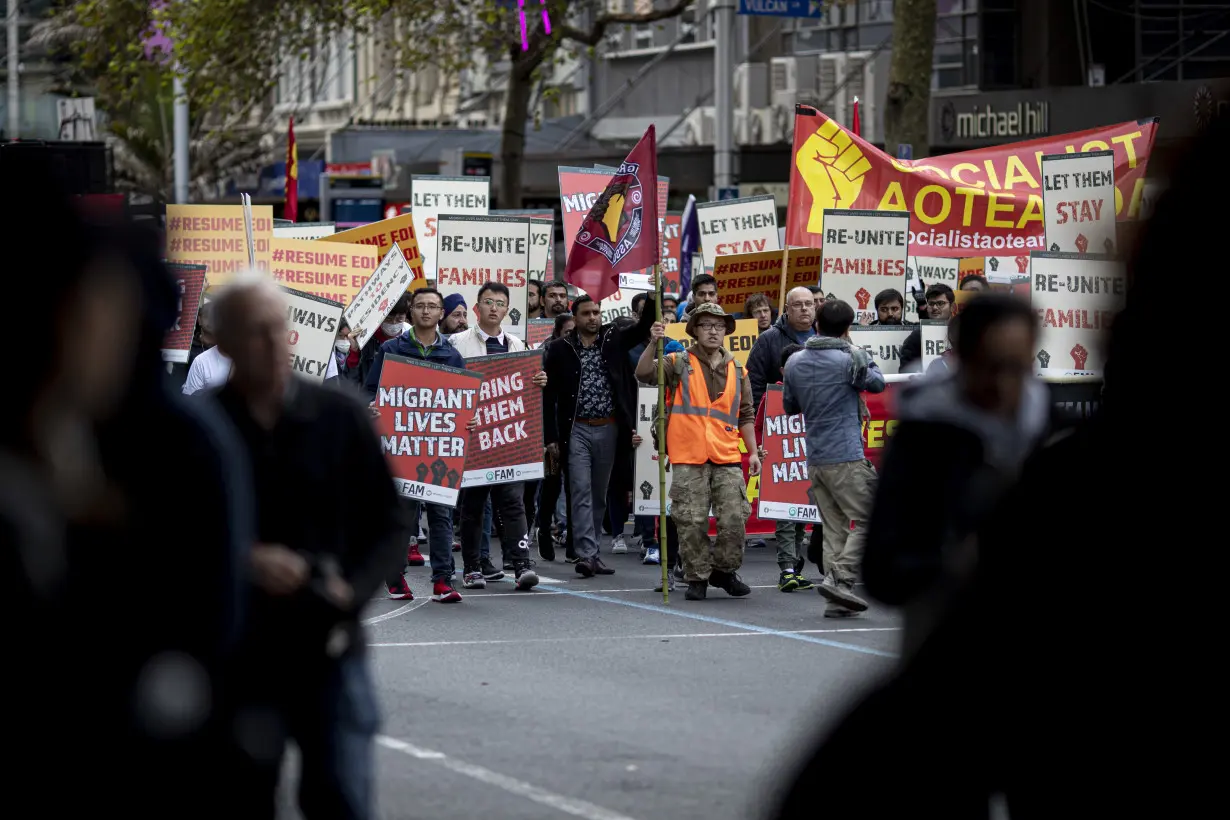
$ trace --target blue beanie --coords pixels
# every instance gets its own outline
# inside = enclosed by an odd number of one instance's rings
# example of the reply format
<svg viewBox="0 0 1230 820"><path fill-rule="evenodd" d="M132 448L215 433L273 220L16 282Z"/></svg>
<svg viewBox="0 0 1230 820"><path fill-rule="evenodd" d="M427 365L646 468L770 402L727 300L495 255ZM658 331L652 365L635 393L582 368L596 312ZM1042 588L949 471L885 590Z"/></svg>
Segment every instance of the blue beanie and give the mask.
<svg viewBox="0 0 1230 820"><path fill-rule="evenodd" d="M459 294L451 294L443 298L443 314L446 318L459 306L467 307L464 298Z"/></svg>

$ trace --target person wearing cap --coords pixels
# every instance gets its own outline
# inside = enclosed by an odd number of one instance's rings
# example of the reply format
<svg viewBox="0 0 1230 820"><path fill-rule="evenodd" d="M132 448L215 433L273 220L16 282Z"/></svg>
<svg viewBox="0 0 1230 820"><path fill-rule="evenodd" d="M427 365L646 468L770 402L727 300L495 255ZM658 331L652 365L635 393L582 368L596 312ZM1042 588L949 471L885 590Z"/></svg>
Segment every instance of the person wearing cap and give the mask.
<svg viewBox="0 0 1230 820"><path fill-rule="evenodd" d="M733 597L748 595L751 589L736 575L742 563L747 518L750 512L742 470L740 437L749 454L749 475L760 475L761 461L755 438L751 385L742 367L725 347L724 339L735 332L735 320L716 303L695 304L688 316L686 331L696 342L685 352L664 355L665 384L668 391L666 443L673 474L670 493L671 513L678 532L688 600L704 600L709 586L719 587ZM636 365L636 377L647 382L657 381L656 340L665 336L665 324L656 321L650 329L651 341ZM712 508L717 520L717 535L711 554L707 522Z"/></svg>

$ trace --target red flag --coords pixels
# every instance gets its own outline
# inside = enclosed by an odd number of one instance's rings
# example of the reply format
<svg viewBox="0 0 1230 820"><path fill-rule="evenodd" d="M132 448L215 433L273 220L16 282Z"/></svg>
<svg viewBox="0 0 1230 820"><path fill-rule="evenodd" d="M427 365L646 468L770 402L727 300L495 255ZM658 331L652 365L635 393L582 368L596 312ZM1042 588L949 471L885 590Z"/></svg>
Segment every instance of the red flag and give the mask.
<svg viewBox="0 0 1230 820"><path fill-rule="evenodd" d="M853 101L852 130L853 134L857 136L861 136L861 127L859 109L859 101L856 96Z"/></svg>
<svg viewBox="0 0 1230 820"><path fill-rule="evenodd" d="M293 222L297 220L298 198L298 170L297 149L294 132L293 116L289 120L288 135L288 144L286 164L285 203L283 217Z"/></svg>
<svg viewBox="0 0 1230 820"><path fill-rule="evenodd" d="M661 243L658 232L656 133L655 126L651 125L621 165L582 222L566 263L564 280L587 292L595 301L600 301L618 291L618 274L628 272L638 272L657 264L660 259Z"/></svg>

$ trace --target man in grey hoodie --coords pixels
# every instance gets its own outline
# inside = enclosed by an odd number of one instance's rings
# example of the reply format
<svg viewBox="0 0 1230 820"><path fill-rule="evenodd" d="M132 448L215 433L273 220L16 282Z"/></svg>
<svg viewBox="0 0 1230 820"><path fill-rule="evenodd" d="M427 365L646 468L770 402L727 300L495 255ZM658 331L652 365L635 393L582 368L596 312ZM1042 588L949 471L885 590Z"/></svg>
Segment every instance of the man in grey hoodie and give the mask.
<svg viewBox="0 0 1230 820"><path fill-rule="evenodd" d="M825 617L848 617L868 609L868 603L852 593L862 555L877 482L876 470L864 456L860 394L865 392L879 393L885 389L885 378L867 351L850 343L848 333L856 313L846 301L824 301L817 317L817 335L787 361L784 371L783 405L787 414L803 413L805 423L807 455L812 493L820 512L824 533L823 555L825 576L816 589L828 602Z"/></svg>

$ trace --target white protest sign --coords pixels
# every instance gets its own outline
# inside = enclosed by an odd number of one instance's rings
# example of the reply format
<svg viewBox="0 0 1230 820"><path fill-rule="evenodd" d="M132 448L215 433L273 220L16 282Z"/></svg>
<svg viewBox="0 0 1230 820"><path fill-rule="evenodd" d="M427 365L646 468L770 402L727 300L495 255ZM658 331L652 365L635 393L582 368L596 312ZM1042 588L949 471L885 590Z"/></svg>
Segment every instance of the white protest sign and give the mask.
<svg viewBox="0 0 1230 820"><path fill-rule="evenodd" d="M273 231L273 237L278 238L313 240L326 236L332 236L335 232L335 222L311 222L309 223L297 223L285 226L274 226Z"/></svg>
<svg viewBox="0 0 1230 820"><path fill-rule="evenodd" d="M653 421L657 405L657 388L640 386L638 390L636 431L643 441L635 450L633 498L634 515L658 516L661 512L658 454L653 442ZM670 514L670 501L671 471L668 463L666 476L667 514Z"/></svg>
<svg viewBox="0 0 1230 820"><path fill-rule="evenodd" d="M340 318L344 309L340 303L280 286L287 306L287 316L289 332L291 369L295 374L315 383L323 382L331 361Z"/></svg>
<svg viewBox="0 0 1230 820"><path fill-rule="evenodd" d="M423 262L424 275L428 279L437 279L436 241L438 216L442 213L457 215L485 215L489 212L490 194L490 178L485 176L465 176L411 175L411 212Z"/></svg>
<svg viewBox="0 0 1230 820"><path fill-rule="evenodd" d="M904 325L875 325L873 326L851 326L849 330L851 343L867 350L885 375L899 373L902 345L915 328Z"/></svg>
<svg viewBox="0 0 1230 820"><path fill-rule="evenodd" d="M909 213L904 211L884 211L825 209L820 286L828 297L845 301L855 309L857 325L867 316L873 321L878 318L872 300L877 293L891 287L905 294L909 228Z"/></svg>
<svg viewBox="0 0 1230 820"><path fill-rule="evenodd" d="M948 348L948 322L941 320L932 320L928 319L921 323L922 370L925 374L930 367L931 363L941 357Z"/></svg>
<svg viewBox="0 0 1230 820"><path fill-rule="evenodd" d="M1045 243L1049 252L1108 254L1116 253L1116 217L1113 150L1065 154L1045 155L1041 157Z"/></svg>
<svg viewBox="0 0 1230 820"><path fill-rule="evenodd" d="M746 198L702 203L696 206L700 231L701 251L706 268L712 268L718 256L733 255L782 249L777 223L776 203L772 194Z"/></svg>
<svg viewBox="0 0 1230 820"><path fill-rule="evenodd" d="M501 209L488 212L494 216L518 216L529 217L533 220L530 224L530 255L528 277L544 284L554 280L553 261L554 239L554 211L549 209Z"/></svg>
<svg viewBox="0 0 1230 820"><path fill-rule="evenodd" d="M1104 368L1107 334L1115 315L1125 306L1127 287L1126 269L1123 263L1105 255L1040 252L1031 252L1030 297L1041 324L1035 359L1035 373L1051 375L1077 375L1100 374Z"/></svg>
<svg viewBox="0 0 1230 820"><path fill-rule="evenodd" d="M907 257L907 273L905 289L903 293L905 300L903 307L903 318L910 322L918 322L918 303L913 297L913 291L924 293L926 288L935 283L944 283L954 290L958 289L959 269L959 259L955 257L914 256Z"/></svg>
<svg viewBox="0 0 1230 820"><path fill-rule="evenodd" d="M1029 277L1029 254L1022 254L1014 256L984 256L985 262L984 273L989 283L998 284L1012 284L1021 277Z"/></svg>
<svg viewBox="0 0 1230 820"><path fill-rule="evenodd" d="M436 273L437 287L442 294L460 294L469 306L478 308L478 296L481 286L490 282L501 283L509 288L508 309L502 327L504 331L523 340L526 336L526 321L531 226L535 220L530 217L448 215L440 215L437 220ZM503 300L503 295L490 294L484 297Z"/></svg>
<svg viewBox="0 0 1230 820"><path fill-rule="evenodd" d="M405 292L414 276L399 247L394 244L345 311L344 317L352 330L358 332L357 344L361 349L380 326L389 312Z"/></svg>

